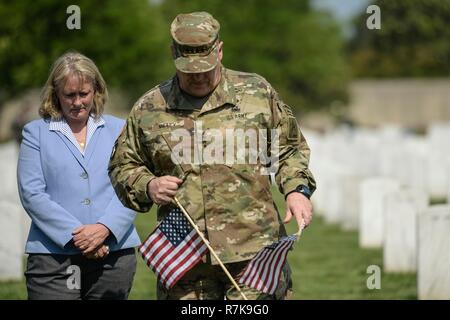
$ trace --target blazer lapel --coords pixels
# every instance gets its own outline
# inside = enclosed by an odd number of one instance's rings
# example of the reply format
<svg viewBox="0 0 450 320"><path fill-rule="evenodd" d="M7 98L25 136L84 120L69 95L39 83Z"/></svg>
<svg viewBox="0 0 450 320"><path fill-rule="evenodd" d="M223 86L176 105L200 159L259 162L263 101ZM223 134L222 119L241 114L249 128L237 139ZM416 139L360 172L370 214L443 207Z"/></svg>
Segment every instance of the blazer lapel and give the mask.
<svg viewBox="0 0 450 320"><path fill-rule="evenodd" d="M86 161L83 157L79 150L70 142L64 134L58 131L54 131L60 138L64 143L69 150L75 158L84 169L87 170Z"/></svg>
<svg viewBox="0 0 450 320"><path fill-rule="evenodd" d="M90 140L85 151L85 163L88 164L91 158L93 153L96 148L97 143L100 139L101 133L102 135L104 130L105 125L100 125L102 126L98 126L90 139Z"/></svg>

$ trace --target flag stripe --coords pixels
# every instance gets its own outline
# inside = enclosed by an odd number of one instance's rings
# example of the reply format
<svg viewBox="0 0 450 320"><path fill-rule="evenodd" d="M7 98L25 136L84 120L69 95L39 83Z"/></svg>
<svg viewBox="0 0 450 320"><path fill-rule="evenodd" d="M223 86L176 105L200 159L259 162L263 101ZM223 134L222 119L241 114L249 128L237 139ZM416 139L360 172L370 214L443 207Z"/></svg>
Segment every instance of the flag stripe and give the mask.
<svg viewBox="0 0 450 320"><path fill-rule="evenodd" d="M177 266L182 264L183 259L191 254L195 254L195 244L194 246L195 241L199 239L199 237L191 234L189 238L182 245L182 246L173 251L162 259L158 263L161 267L159 273L165 278L170 278L170 271Z"/></svg>
<svg viewBox="0 0 450 320"><path fill-rule="evenodd" d="M257 271L260 261L264 259L264 257L267 253L267 251L263 250L262 250L252 259L246 269L251 271L245 272L244 273L241 279L242 282L252 281L249 279L253 278L254 275Z"/></svg>
<svg viewBox="0 0 450 320"><path fill-rule="evenodd" d="M289 245L289 243L285 243L281 245L281 248L266 261L266 266L263 274L260 279L259 289L262 291L272 292L277 288L274 286L275 282L271 276L277 271L277 269L281 270L282 266L283 265L279 266L280 262L284 263L284 259L280 261L280 255L282 255L283 249Z"/></svg>
<svg viewBox="0 0 450 320"><path fill-rule="evenodd" d="M263 269L265 262L265 260L269 257L270 253L271 252L265 249L261 252L261 256L260 257L253 267L254 269L251 276L251 282L250 286L253 287L255 287L260 274L262 269Z"/></svg>
<svg viewBox="0 0 450 320"><path fill-rule="evenodd" d="M280 274L284 264L284 262L286 259L287 253L290 248L291 244L289 243L285 243L280 251L275 263L280 265L273 266L271 269L272 271L271 277L268 282L270 285L268 291L273 293L276 289L277 283L280 276Z"/></svg>
<svg viewBox="0 0 450 320"><path fill-rule="evenodd" d="M139 248L143 259L146 263L155 273L161 283L169 289L189 270L200 261L203 255L207 252L207 248L195 230L191 227L186 219L178 208L169 211L169 213L152 234L149 235Z"/></svg>
<svg viewBox="0 0 450 320"><path fill-rule="evenodd" d="M240 283L265 293L273 294L278 286L281 272L286 260L288 251L292 248L293 244L296 239L296 235L290 235L292 236L284 237L277 242L269 246L264 247L249 263L244 270L239 280Z"/></svg>
<svg viewBox="0 0 450 320"><path fill-rule="evenodd" d="M270 284L266 282L267 280L267 273L272 271L268 270L273 266L273 262L276 257L276 254L268 254L266 259L265 259L261 265L260 271L258 275L255 287L259 290L262 291L267 291L267 288Z"/></svg>
<svg viewBox="0 0 450 320"><path fill-rule="evenodd" d="M165 254L169 254L171 250L170 242L164 236L159 230L157 230L153 237L152 241L149 241L148 248L146 251L145 256L148 262L152 262L153 265L155 261L161 256Z"/></svg>
<svg viewBox="0 0 450 320"><path fill-rule="evenodd" d="M199 237L196 242L197 242L196 246L192 248L192 250L186 254L184 258L177 265L177 266L185 264L195 264L201 259L203 251L207 249L202 243ZM172 268L170 272L166 275L168 286L176 282L189 270L180 268Z"/></svg>
<svg viewBox="0 0 450 320"><path fill-rule="evenodd" d="M278 264L280 263L280 255L282 252L283 248L289 245L288 243L282 243L280 248L276 251L276 253L271 255L270 260L269 258L266 262L266 267L260 279L260 287L264 286L264 289L260 289L263 291L264 290L271 292L271 288L273 287L272 277L271 276L275 272L277 268L279 268Z"/></svg>

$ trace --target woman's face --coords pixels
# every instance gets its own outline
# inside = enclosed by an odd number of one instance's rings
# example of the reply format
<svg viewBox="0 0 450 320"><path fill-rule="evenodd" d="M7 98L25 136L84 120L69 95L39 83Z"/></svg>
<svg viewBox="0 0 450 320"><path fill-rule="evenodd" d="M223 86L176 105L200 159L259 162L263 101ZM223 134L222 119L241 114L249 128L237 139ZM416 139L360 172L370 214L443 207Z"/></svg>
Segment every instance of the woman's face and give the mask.
<svg viewBox="0 0 450 320"><path fill-rule="evenodd" d="M62 87L57 90L57 95L62 111L64 117L68 123L87 122L91 110L93 106L94 90L92 82L83 79L75 75L70 75Z"/></svg>

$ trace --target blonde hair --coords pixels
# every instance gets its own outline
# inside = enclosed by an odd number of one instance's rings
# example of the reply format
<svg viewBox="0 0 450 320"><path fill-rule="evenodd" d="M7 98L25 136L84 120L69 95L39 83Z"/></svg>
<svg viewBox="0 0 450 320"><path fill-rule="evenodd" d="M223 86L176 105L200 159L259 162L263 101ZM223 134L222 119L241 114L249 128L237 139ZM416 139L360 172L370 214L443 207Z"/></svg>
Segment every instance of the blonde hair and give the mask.
<svg viewBox="0 0 450 320"><path fill-rule="evenodd" d="M108 93L106 84L95 63L87 57L75 51L71 51L58 58L53 65L52 69L41 94L41 105L39 109L39 113L42 118L47 118L60 119L63 115L57 94L57 90L61 88L65 83L69 76L73 75L78 76L81 81L89 81L92 83L94 90L93 107L90 112L97 120L102 114L104 109L104 105L108 97Z"/></svg>

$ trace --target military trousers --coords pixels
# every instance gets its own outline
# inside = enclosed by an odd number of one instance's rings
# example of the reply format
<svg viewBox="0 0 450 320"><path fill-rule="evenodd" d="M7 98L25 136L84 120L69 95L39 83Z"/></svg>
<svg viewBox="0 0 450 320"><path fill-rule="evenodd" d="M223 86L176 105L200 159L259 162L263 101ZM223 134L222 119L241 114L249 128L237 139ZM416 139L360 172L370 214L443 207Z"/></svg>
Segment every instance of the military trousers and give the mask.
<svg viewBox="0 0 450 320"><path fill-rule="evenodd" d="M219 265L213 265L200 262L185 274L172 288L168 289L158 281L157 284L157 300L242 300L243 298L239 292L233 285L226 274ZM250 261L241 261L243 262L230 263L225 265L232 276L243 292L249 300L280 300L289 299L292 294L292 283L290 267L286 261L280 276L279 284L273 294L267 294L238 283L239 276Z"/></svg>

